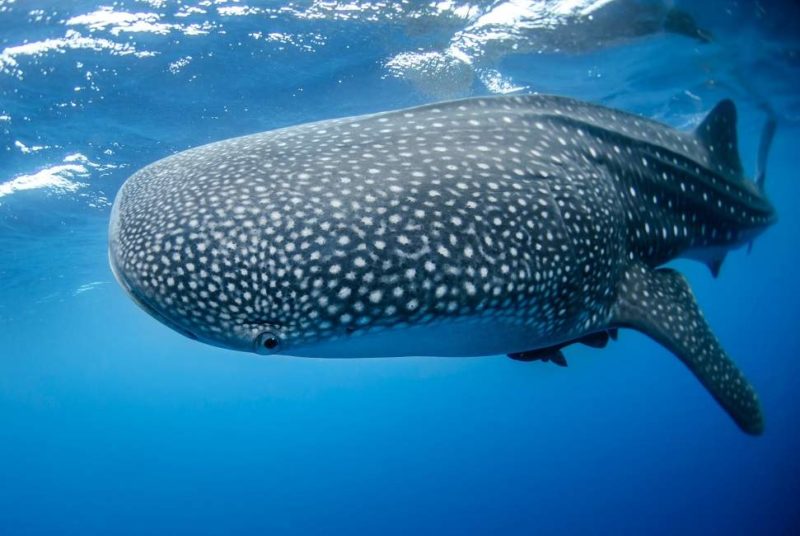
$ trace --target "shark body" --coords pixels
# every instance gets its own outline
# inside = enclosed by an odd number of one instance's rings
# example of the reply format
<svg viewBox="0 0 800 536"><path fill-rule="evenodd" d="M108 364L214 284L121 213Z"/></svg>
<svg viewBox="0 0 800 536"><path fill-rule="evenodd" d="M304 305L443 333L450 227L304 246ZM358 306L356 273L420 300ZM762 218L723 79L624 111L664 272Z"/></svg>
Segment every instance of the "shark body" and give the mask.
<svg viewBox="0 0 800 536"><path fill-rule="evenodd" d="M215 345L245 351L315 357L462 356L505 354L522 361L539 359L565 365L561 348L577 341L600 347L622 327L640 330L668 348L684 362L745 432L760 434L764 424L755 392L722 348L703 317L683 276L661 265L681 255L701 259L716 273L727 251L747 243L775 220L775 211L763 193L763 183L746 180L738 155L735 106L728 100L717 105L694 132L683 132L638 116L568 98L534 95L467 99L378 114L323 121L231 139L184 151L147 166L128 179L115 200L110 227L110 261L116 277L135 301L156 318L185 335Z"/></svg>

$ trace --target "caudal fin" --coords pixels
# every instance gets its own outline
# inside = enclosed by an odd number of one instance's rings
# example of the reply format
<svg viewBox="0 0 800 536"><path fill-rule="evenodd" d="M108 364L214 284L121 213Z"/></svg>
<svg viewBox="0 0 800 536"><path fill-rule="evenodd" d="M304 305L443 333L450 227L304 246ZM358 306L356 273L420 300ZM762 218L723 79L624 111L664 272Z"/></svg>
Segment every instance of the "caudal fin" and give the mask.
<svg viewBox="0 0 800 536"><path fill-rule="evenodd" d="M767 115L767 119L762 129L759 147L755 180L760 192L764 194L764 188L766 173L767 162L771 146L777 127L777 116L770 106L766 108Z"/></svg>
<svg viewBox="0 0 800 536"><path fill-rule="evenodd" d="M761 108L765 111L767 118L762 128L757 159L757 164L755 178L755 183L760 194L765 195L765 186L767 163L771 147L777 127L778 121L778 115L770 104L764 99L760 99L759 102ZM747 250L748 254L752 251L754 241L750 240Z"/></svg>
<svg viewBox="0 0 800 536"><path fill-rule="evenodd" d="M713 41L713 37L711 32L698 27L696 23L689 13L677 8L672 8L667 12L664 23L664 29L668 32L686 36L700 41L704 43L709 43Z"/></svg>

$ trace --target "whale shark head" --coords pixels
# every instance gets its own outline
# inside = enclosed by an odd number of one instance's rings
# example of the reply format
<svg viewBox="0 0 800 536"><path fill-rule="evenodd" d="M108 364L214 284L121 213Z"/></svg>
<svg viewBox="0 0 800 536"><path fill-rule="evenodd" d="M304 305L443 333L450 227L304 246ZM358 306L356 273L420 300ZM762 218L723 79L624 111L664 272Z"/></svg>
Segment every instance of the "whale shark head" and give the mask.
<svg viewBox="0 0 800 536"><path fill-rule="evenodd" d="M501 251L500 235L510 233L520 216L486 205L486 200L515 195L518 180L456 180L451 157L437 135L412 132L414 143L373 144L367 149L353 140L359 119L298 127L219 142L180 153L150 165L131 176L118 193L112 210L109 234L110 263L117 280L138 305L165 325L187 336L215 346L256 353L322 357L361 357L407 355L482 355L502 352L508 344L523 351L539 333L510 318L499 322L497 335L459 346L483 320L477 308L512 304L513 283L497 278L490 283L489 264L512 255L528 255L520 250ZM463 229L473 216L498 233L497 237ZM321 151L327 147L342 151L335 162ZM446 336L433 325L445 318L449 326ZM436 173L454 182L452 187L442 186ZM499 262L496 269L505 274L511 263Z"/></svg>
<svg viewBox="0 0 800 536"><path fill-rule="evenodd" d="M193 163L181 153L150 165L131 176L117 195L112 209L109 232L109 259L114 276L136 304L165 325L186 336L219 347L251 352L268 353L279 346L285 338L280 325L270 317L286 306L279 303L284 293L275 287L276 267L263 256L270 246L256 254L256 249L266 245L262 238L247 232L255 227L259 219L234 207L204 205L204 198L211 205L223 195L225 169L201 169L205 165ZM280 318L288 318L285 309Z"/></svg>
<svg viewBox="0 0 800 536"><path fill-rule="evenodd" d="M488 214L475 199L498 185L479 185L476 181L460 182L455 188L463 201L459 216L438 208L439 188L434 183L415 186L423 175L432 176L444 145L431 146L422 133L413 133L417 147L435 157L426 162L413 159L414 148L375 144L366 149L354 139L358 119L318 126L302 126L219 142L165 158L133 174L119 191L112 210L109 234L109 259L117 280L140 307L172 329L208 344L247 352L334 357L414 354L422 349L440 355L462 352L433 334L418 332L390 343L382 335L396 327L426 324L440 317L468 315L478 306L477 284L464 279L470 273L486 269L430 260L429 256L455 256L456 246L477 257L478 247L450 243L456 237L445 229L470 213ZM322 152L327 147L334 152L345 146L336 162ZM415 165L405 176L394 173L411 162ZM427 192L415 201L411 196L418 187ZM507 292L499 283L488 291ZM359 338L358 348L348 343Z"/></svg>

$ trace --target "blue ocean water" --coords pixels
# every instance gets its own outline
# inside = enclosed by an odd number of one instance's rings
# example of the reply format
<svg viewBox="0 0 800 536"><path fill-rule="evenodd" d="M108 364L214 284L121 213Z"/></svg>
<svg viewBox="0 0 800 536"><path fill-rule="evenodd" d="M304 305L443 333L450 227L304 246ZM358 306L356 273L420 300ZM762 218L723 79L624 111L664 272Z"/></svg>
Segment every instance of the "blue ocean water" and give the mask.
<svg viewBox="0 0 800 536"><path fill-rule="evenodd" d="M469 2L272 2L129 0L112 2L0 0L0 534L793 534L800 531L800 451L798 388L800 223L797 143L800 123L800 11L796 2L527 1ZM766 432L758 438L743 435L677 359L642 335L627 331L604 351L572 346L566 351L569 367L511 361L505 357L336 360L260 357L205 346L174 333L135 306L114 281L107 264L106 231L111 201L128 175L154 160L202 143L312 120L391 109L453 97L535 91L568 95L647 115L689 129L721 98L732 97L738 104L741 157L752 174L766 103L776 111L780 124L769 161L767 189L781 220L756 241L752 253L733 252L715 281L701 264L681 260L673 264L687 275L711 326L759 391L766 416ZM678 7L695 21L677 33L663 30L664 12Z"/></svg>

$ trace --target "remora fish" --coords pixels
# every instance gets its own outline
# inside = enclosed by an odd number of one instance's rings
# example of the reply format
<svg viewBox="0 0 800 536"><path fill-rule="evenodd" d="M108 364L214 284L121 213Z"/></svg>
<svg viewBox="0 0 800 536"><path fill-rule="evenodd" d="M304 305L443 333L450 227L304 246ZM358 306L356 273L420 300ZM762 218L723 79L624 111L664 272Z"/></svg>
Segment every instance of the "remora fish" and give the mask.
<svg viewBox="0 0 800 536"><path fill-rule="evenodd" d="M521 360L543 359L566 365L560 348L575 341L602 347L618 328L635 328L661 343L681 359L746 433L759 434L764 424L755 392L727 355L705 321L683 276L660 265L680 255L703 259L715 274L727 251L747 243L776 220L774 209L763 193L763 175L757 184L745 179L737 151L736 114L732 101L721 101L694 132L682 132L638 116L565 98L533 95L462 100L385 113L317 122L213 143L165 158L135 173L117 194L110 222L110 261L116 277L134 300L157 319L185 335L218 346L245 351L319 357L403 356L408 355L469 356L504 353Z"/></svg>

